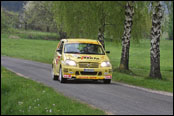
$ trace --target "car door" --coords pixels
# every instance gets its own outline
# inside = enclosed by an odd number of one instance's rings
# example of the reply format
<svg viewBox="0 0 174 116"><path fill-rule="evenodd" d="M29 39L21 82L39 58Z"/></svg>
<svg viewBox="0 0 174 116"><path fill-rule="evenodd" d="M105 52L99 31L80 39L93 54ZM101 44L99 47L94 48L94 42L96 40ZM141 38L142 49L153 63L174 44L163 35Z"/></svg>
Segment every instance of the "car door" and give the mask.
<svg viewBox="0 0 174 116"><path fill-rule="evenodd" d="M55 56L54 60L55 58L55 69L57 74L59 74L59 69L61 62L62 56L62 52L64 43L65 42L61 41L56 50Z"/></svg>

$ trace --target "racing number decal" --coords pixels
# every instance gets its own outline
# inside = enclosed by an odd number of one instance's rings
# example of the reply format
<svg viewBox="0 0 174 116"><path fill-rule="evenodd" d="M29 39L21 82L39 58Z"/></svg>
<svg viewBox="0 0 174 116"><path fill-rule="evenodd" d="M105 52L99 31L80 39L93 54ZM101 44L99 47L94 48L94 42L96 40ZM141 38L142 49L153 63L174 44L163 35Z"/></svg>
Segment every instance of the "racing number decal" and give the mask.
<svg viewBox="0 0 174 116"><path fill-rule="evenodd" d="M56 59L56 66L58 63L58 59Z"/></svg>
<svg viewBox="0 0 174 116"><path fill-rule="evenodd" d="M56 65L57 65L60 59L60 56L58 56L56 60Z"/></svg>

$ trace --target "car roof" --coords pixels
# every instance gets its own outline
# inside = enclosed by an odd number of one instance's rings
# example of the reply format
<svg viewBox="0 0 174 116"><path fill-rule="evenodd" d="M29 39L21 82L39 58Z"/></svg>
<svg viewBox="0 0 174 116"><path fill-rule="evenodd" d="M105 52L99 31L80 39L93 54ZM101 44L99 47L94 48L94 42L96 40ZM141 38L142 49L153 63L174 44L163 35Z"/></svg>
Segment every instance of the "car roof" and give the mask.
<svg viewBox="0 0 174 116"><path fill-rule="evenodd" d="M101 43L97 40L88 39L78 38L73 38L69 39L64 39L60 40L65 42L63 43L88 43L95 44L99 44Z"/></svg>

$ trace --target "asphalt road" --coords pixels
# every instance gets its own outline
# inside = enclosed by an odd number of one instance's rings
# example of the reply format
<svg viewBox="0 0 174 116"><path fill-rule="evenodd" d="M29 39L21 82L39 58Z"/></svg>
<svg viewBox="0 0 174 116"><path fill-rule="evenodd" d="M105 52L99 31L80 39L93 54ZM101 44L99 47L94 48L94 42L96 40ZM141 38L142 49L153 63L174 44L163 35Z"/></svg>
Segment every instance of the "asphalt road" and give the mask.
<svg viewBox="0 0 174 116"><path fill-rule="evenodd" d="M118 83L111 82L111 84L103 84L102 82L80 81L71 81L67 83L63 84L61 84L57 81L53 81L51 77L51 65L32 61L13 58L1 56L1 65L2 65L10 70L19 74L21 74L30 79L40 82L48 86L53 88L57 91L62 93L67 96L71 98L79 100L92 105L92 106L97 107L112 114L119 115L173 115L173 94L172 96L159 94L150 92L136 88L129 87Z"/></svg>

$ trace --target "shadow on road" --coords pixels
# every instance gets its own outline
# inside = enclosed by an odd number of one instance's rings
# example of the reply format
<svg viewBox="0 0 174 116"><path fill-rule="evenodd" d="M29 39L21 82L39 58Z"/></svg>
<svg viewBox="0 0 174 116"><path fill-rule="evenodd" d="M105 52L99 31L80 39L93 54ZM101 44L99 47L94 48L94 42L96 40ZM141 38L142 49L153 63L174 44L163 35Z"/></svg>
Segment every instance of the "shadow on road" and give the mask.
<svg viewBox="0 0 174 116"><path fill-rule="evenodd" d="M103 85L101 84L105 85L118 85L120 84L112 83L112 82L109 84L104 84L103 81L104 80L83 80L85 79L81 80L80 79L76 80L67 80L66 83L62 83L65 84L99 84ZM58 79L57 81L59 82Z"/></svg>

